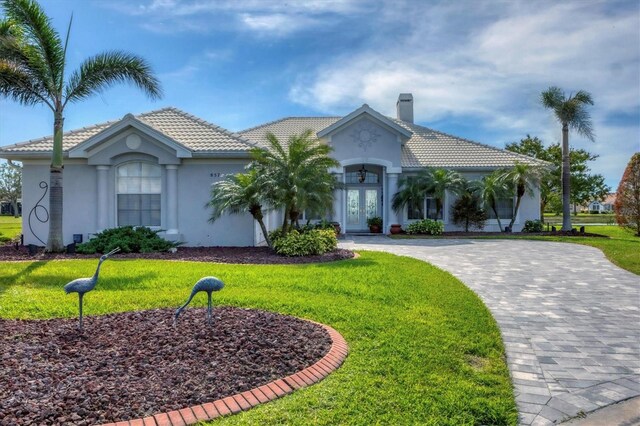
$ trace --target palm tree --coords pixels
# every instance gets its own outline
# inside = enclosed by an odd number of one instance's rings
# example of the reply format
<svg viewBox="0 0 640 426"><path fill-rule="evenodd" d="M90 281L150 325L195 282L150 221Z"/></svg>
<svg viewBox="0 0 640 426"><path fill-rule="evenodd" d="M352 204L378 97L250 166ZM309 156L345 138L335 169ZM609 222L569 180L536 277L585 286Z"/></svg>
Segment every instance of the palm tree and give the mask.
<svg viewBox="0 0 640 426"><path fill-rule="evenodd" d="M484 206L485 211L489 207L495 214L501 233L503 230L497 208L497 204L499 200L510 196L510 189L504 180L500 176L500 172L496 170L496 172L486 175L480 180L474 182L474 186L478 195Z"/></svg>
<svg viewBox="0 0 640 426"><path fill-rule="evenodd" d="M541 93L541 101L544 107L553 110L556 118L562 125L562 177L563 231L570 231L572 228L571 222L570 201L570 172L569 129L570 127L589 139L594 142L594 135L590 115L586 109L586 105L593 105L593 101L590 93L580 90L574 95L567 98L562 90L557 87L552 87Z"/></svg>
<svg viewBox="0 0 640 426"><path fill-rule="evenodd" d="M420 212L420 216L423 216L423 204L422 202L428 193L431 183L430 175L426 170L424 170L414 176L403 177L399 179L398 185L399 191L394 194L392 198L392 208L396 213L400 213L406 206L410 206Z"/></svg>
<svg viewBox="0 0 640 426"><path fill-rule="evenodd" d="M515 189L516 198L516 202L511 220L508 226L511 230L514 224L522 198L527 193L531 196L533 196L533 184L539 181L542 173L541 168L530 165L516 162L514 166L510 169L504 169L497 172L498 179L504 183L510 188Z"/></svg>
<svg viewBox="0 0 640 426"><path fill-rule="evenodd" d="M50 108L54 116L53 132L54 136L52 158L50 169L50 221L47 251L60 251L64 250L62 226L63 202L63 152L62 148L64 111L67 104L83 100L117 83L129 82L141 89L152 99L159 98L161 94L160 85L147 62L138 56L119 51L101 53L87 59L74 71L67 78L65 74L66 55L72 19L69 24L64 42L39 4L34 0L2 0L5 18L0 24L0 95L24 105L43 104Z"/></svg>
<svg viewBox="0 0 640 426"><path fill-rule="evenodd" d="M438 168L436 169L429 169L431 176L431 184L429 189L435 200L436 204L436 218L440 217L440 213L442 209L446 192L449 191L457 195L463 189L465 181L463 177L458 173L452 170Z"/></svg>
<svg viewBox="0 0 640 426"><path fill-rule="evenodd" d="M284 208L282 231L285 235L292 225L297 224L298 218L305 208L309 208L315 211L327 210L331 207L333 200L333 191L340 187L334 176L329 173L328 169L339 166L339 162L329 156L333 148L312 138L312 131L308 130L299 135L291 136L284 147L273 133L267 133L268 149L254 148L251 153L253 160L253 165L260 174L273 201L273 207Z"/></svg>
<svg viewBox="0 0 640 426"><path fill-rule="evenodd" d="M460 174L452 170L437 168L426 168L415 175L400 179L399 184L399 191L392 197L392 207L396 212L400 212L405 206L409 205L420 210L422 213L423 208L422 201L427 196L433 196L436 204L436 218L440 218L446 192L459 193L461 186L464 181Z"/></svg>
<svg viewBox="0 0 640 426"><path fill-rule="evenodd" d="M259 177L258 172L254 169L249 169L247 173L239 173L225 178L224 180L214 183L211 190L211 200L205 205L213 209L209 220L212 224L226 211L232 214L240 214L249 212L252 216L259 224L268 246L272 249L272 245L263 218L262 203L266 200L264 194L268 193L265 189L263 182Z"/></svg>

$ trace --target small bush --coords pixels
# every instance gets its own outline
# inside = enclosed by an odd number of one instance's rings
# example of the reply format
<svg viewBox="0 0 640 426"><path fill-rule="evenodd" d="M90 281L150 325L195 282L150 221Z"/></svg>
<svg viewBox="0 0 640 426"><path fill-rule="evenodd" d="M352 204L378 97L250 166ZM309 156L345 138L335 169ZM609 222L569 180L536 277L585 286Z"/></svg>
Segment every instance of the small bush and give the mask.
<svg viewBox="0 0 640 426"><path fill-rule="evenodd" d="M528 232L533 233L542 232L543 230L543 225L542 221L538 220L526 220L522 232Z"/></svg>
<svg viewBox="0 0 640 426"><path fill-rule="evenodd" d="M139 227L125 226L121 227L108 229L95 235L91 240L76 247L76 252L85 254L102 253L106 253L118 247L120 248L122 253L145 253L166 251L181 244L168 241L157 235L159 231L154 231L146 227Z"/></svg>
<svg viewBox="0 0 640 426"><path fill-rule="evenodd" d="M326 229L315 229L303 233L293 230L283 237L280 234L279 238L275 239L273 243L274 249L278 254L286 256L305 256L322 254L337 249L337 239L334 230Z"/></svg>
<svg viewBox="0 0 640 426"><path fill-rule="evenodd" d="M406 231L407 234L420 234L437 235L441 235L444 230L444 223L436 220L424 219L410 224L407 226Z"/></svg>

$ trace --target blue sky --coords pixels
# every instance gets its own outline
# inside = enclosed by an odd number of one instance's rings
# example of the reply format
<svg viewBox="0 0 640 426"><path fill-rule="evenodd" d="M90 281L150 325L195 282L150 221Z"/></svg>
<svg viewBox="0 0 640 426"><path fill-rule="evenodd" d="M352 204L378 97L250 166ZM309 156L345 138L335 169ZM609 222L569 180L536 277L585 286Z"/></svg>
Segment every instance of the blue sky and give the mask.
<svg viewBox="0 0 640 426"><path fill-rule="evenodd" d="M591 92L596 102L591 111L597 141L590 142L572 133L570 144L601 155L591 168L604 176L614 191L631 154L640 150L640 1L514 1L498 0L421 1L311 0L307 1L235 0L44 0L40 1L59 32L65 31L72 12L74 17L68 56L70 67L75 68L83 58L105 50L121 49L145 56L163 84L164 98L153 103L130 86L115 87L85 102L67 107L65 126L68 130L172 105L235 132L282 116L343 115L365 103L384 114L394 115L398 92L411 92L414 96L416 123L499 147L532 134L549 144L560 140L560 126L539 103L539 93L553 84L571 92L581 89ZM42 107L26 107L0 100L0 146L51 134L52 114Z"/></svg>

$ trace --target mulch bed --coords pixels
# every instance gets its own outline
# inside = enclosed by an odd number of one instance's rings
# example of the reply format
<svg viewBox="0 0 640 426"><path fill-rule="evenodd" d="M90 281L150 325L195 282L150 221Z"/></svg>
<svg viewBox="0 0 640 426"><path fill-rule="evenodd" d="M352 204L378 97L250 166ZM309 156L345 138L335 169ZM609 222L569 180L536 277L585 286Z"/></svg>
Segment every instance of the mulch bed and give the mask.
<svg viewBox="0 0 640 426"><path fill-rule="evenodd" d="M247 264L295 264L328 262L353 258L354 254L351 250L339 249L322 255L298 257L289 257L278 255L266 247L178 247L177 252L142 253L116 254L112 258L152 259L224 263ZM30 255L27 246L18 246L17 251L14 245L9 244L0 247L0 261L39 260L68 259L97 259L101 254L86 255L82 254L53 254L40 252L34 255Z"/></svg>
<svg viewBox="0 0 640 426"><path fill-rule="evenodd" d="M186 309L175 328L172 323L173 308L86 317L84 333L77 330L77 319L25 320L0 320L0 363L0 425L87 425L132 419L209 402L254 388L304 369L321 359L330 350L331 338L321 326L295 318L262 311L227 307L215 307L213 326L207 328L205 320L206 309Z"/></svg>

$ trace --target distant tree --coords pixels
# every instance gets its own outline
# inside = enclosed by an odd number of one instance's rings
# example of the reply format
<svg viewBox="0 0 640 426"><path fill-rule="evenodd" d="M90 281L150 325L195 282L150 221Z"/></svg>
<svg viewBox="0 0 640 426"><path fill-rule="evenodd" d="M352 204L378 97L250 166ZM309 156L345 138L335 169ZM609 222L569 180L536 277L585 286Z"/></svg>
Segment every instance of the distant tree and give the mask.
<svg viewBox="0 0 640 426"><path fill-rule="evenodd" d="M540 177L541 217L548 208L557 213L562 212L562 186L561 181L562 159L562 150L559 143L551 144L547 148L539 138L528 136L518 142L508 143L505 148L510 151L519 153L550 162L554 167L548 170L544 170ZM582 149L576 149L570 148L570 199L572 204L579 205L595 200L602 200L611 190L604 182L604 177L599 174L591 174L588 162L595 161L599 156Z"/></svg>
<svg viewBox="0 0 640 426"><path fill-rule="evenodd" d="M50 214L49 231L46 250L54 252L63 251L63 134L64 112L67 104L81 101L114 85L125 82L132 83L152 98L158 98L161 94L159 82L144 59L126 52L116 51L105 52L84 60L76 70L66 76L67 50L71 25L70 20L65 39L61 38L41 6L34 0L2 0L0 4L4 11L4 17L0 19L0 95L27 106L39 104L47 106L53 112L53 146L50 170L49 198Z"/></svg>
<svg viewBox="0 0 640 426"><path fill-rule="evenodd" d="M614 206L617 223L634 231L636 236L640 236L640 153L635 153L631 158L623 174L616 193L616 200Z"/></svg>
<svg viewBox="0 0 640 426"><path fill-rule="evenodd" d="M478 185L464 181L460 186L459 196L452 206L452 219L455 225L464 225L465 232L469 232L470 227L474 227L478 229L483 229L487 218L486 212L481 206L481 200L476 189Z"/></svg>
<svg viewBox="0 0 640 426"><path fill-rule="evenodd" d="M22 184L21 180L22 176L22 172L21 167L15 166L17 165L12 166L6 163L0 165L0 200L11 202L15 218L19 216L18 209L18 201L21 197Z"/></svg>
<svg viewBox="0 0 640 426"><path fill-rule="evenodd" d="M552 109L556 118L562 125L562 186L563 222L562 231L569 231L572 229L570 211L570 163L569 140L569 129L570 127L582 135L593 141L594 137L590 116L586 108L587 105L593 105L593 101L591 96L588 92L580 90L573 95L566 96L562 89L555 87L550 87L549 89L541 93L541 101L544 107L548 109Z"/></svg>

